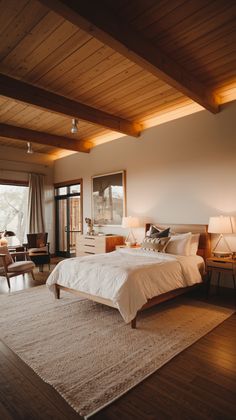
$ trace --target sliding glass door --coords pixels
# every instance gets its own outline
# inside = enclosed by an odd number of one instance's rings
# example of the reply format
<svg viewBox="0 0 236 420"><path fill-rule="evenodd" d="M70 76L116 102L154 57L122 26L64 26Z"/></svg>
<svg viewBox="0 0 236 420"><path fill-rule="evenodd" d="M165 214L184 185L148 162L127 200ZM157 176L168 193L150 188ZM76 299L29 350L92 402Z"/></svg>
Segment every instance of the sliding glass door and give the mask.
<svg viewBox="0 0 236 420"><path fill-rule="evenodd" d="M55 188L56 212L56 254L59 256L68 257L75 256L77 236L82 233L82 199L81 192L82 194L81 182L79 183Z"/></svg>

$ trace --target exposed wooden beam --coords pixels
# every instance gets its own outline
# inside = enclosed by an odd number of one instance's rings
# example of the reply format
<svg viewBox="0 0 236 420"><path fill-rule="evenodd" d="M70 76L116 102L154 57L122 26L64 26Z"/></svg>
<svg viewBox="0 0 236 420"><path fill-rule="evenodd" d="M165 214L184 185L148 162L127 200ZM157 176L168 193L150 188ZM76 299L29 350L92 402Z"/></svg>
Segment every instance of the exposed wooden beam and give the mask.
<svg viewBox="0 0 236 420"><path fill-rule="evenodd" d="M139 136L142 129L141 124L129 121L94 108L81 103L43 89L5 75L0 74L0 94L7 97L27 103L31 105L57 113L91 122L121 133L132 136L137 137Z"/></svg>
<svg viewBox="0 0 236 420"><path fill-rule="evenodd" d="M203 84L176 62L162 50L150 41L145 39L142 34L138 32L128 24L121 20L105 5L101 1L93 0L69 0L40 0L43 4L74 24L86 31L101 41L140 66L178 90L205 108L214 113L219 112L219 98Z"/></svg>
<svg viewBox="0 0 236 420"><path fill-rule="evenodd" d="M20 127L0 123L0 137L12 139L22 141L32 142L45 145L74 151L79 152L89 153L90 149L94 146L91 142L54 135L43 132L36 131Z"/></svg>

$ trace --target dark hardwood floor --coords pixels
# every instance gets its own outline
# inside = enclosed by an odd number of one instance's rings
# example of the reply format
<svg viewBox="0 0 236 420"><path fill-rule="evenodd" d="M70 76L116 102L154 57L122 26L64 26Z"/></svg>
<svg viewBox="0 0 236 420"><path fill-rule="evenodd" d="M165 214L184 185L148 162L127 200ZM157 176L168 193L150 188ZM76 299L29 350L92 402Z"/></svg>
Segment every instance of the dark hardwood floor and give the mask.
<svg viewBox="0 0 236 420"><path fill-rule="evenodd" d="M236 419L236 316L235 314L193 345L181 353L160 369L132 390L109 406L93 416L93 420L142 419L146 420L179 419L217 419L231 420ZM51 386L42 381L23 361L2 342L0 342L0 419L7 420L17 419L32 420L41 419L45 420L54 419L79 419L80 417ZM211 295L209 303L235 308L235 303L232 290L221 289L221 296ZM45 275L37 274L35 282L28 278L23 279L19 276L16 282L12 278L12 291L19 290L45 283ZM4 280L0 278L0 293L8 293ZM198 292L194 292L193 297L199 299L204 298ZM5 315L0 312L0 317Z"/></svg>

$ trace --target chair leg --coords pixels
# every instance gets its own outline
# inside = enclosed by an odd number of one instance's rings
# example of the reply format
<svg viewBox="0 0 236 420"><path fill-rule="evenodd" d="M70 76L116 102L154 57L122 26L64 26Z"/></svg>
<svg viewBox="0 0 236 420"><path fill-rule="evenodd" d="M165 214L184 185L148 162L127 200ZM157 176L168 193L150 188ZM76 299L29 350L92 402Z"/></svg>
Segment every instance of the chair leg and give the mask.
<svg viewBox="0 0 236 420"><path fill-rule="evenodd" d="M35 282L35 278L33 270L30 272L33 279Z"/></svg>
<svg viewBox="0 0 236 420"><path fill-rule="evenodd" d="M8 276L6 276L7 281L9 289L11 289L10 280Z"/></svg>

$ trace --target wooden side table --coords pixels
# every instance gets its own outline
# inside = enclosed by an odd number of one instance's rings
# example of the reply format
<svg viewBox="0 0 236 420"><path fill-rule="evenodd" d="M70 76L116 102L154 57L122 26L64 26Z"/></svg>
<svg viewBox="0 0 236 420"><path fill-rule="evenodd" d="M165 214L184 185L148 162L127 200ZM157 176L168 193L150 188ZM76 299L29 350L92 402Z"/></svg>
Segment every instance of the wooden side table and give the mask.
<svg viewBox="0 0 236 420"><path fill-rule="evenodd" d="M207 280L207 297L209 296L209 292L211 284L212 276L213 272L217 272L218 273L217 282L217 290L219 293L221 274L226 272L232 275L233 282L235 294L235 300L236 298L236 284L235 280L236 274L236 260L231 258L225 258L209 257L211 258L207 258L206 262Z"/></svg>

